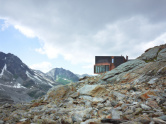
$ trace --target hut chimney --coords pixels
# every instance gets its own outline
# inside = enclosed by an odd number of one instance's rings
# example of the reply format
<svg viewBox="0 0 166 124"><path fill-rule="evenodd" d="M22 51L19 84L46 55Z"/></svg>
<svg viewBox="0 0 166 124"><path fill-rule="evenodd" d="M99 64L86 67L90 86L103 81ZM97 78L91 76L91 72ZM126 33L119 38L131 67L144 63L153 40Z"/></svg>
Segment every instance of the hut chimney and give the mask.
<svg viewBox="0 0 166 124"><path fill-rule="evenodd" d="M128 61L128 56L126 54L126 61Z"/></svg>

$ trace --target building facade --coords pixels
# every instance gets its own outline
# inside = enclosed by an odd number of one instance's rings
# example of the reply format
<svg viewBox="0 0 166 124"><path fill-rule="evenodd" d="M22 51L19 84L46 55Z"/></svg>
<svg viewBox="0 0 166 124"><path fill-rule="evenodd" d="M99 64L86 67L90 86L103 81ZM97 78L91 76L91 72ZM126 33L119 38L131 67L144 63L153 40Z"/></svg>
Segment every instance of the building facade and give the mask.
<svg viewBox="0 0 166 124"><path fill-rule="evenodd" d="M125 59L124 56L95 56L95 62L94 69L94 73L97 74L103 73L111 70L115 68L121 64L127 61L128 61L128 57L127 55Z"/></svg>

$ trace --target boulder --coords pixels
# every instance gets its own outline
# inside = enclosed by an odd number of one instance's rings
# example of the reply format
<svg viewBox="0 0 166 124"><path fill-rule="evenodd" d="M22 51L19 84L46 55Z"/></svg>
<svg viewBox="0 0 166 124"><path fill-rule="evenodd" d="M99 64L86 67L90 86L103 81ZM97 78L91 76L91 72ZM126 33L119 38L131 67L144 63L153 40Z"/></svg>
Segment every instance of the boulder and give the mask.
<svg viewBox="0 0 166 124"><path fill-rule="evenodd" d="M116 96L116 100L123 100L126 96L125 95L115 91L112 92L112 93L115 98Z"/></svg>
<svg viewBox="0 0 166 124"><path fill-rule="evenodd" d="M72 118L73 124L75 122L79 122L79 123L85 120L90 119L90 115L89 114L92 110L92 108L88 108L86 109L82 110L84 111L73 111L75 112L71 115L73 115Z"/></svg>
<svg viewBox="0 0 166 124"><path fill-rule="evenodd" d="M78 93L79 91L80 95L87 95L95 97L99 97L107 93L108 93L104 86L100 85L84 85L83 87L77 90Z"/></svg>
<svg viewBox="0 0 166 124"><path fill-rule="evenodd" d="M152 96L156 96L156 93L153 91L148 91L146 92L142 94L141 94L140 98L143 100L150 98Z"/></svg>
<svg viewBox="0 0 166 124"><path fill-rule="evenodd" d="M153 118L153 120L155 123L156 124L166 124L166 122L158 118Z"/></svg>
<svg viewBox="0 0 166 124"><path fill-rule="evenodd" d="M166 121L166 115L164 115L159 117L158 118L164 121Z"/></svg>
<svg viewBox="0 0 166 124"><path fill-rule="evenodd" d="M148 106L144 104L141 104L141 108L145 110L149 110L152 109Z"/></svg>
<svg viewBox="0 0 166 124"><path fill-rule="evenodd" d="M166 48L164 49L163 49L159 52L157 57L157 61L166 61Z"/></svg>
<svg viewBox="0 0 166 124"><path fill-rule="evenodd" d="M158 108L159 107L156 101L148 101L147 105L153 108Z"/></svg>
<svg viewBox="0 0 166 124"><path fill-rule="evenodd" d="M1 120L0 119L0 124L3 124L5 122Z"/></svg>
<svg viewBox="0 0 166 124"><path fill-rule="evenodd" d="M157 71L158 76L159 75L165 75L166 71L166 66L162 67Z"/></svg>
<svg viewBox="0 0 166 124"><path fill-rule="evenodd" d="M152 78L148 83L148 84L152 84L156 83L158 78Z"/></svg>
<svg viewBox="0 0 166 124"><path fill-rule="evenodd" d="M63 85L59 85L61 86L56 86L52 88L48 91L47 95L45 95L44 101L48 101L46 102L50 101L54 101L55 99L55 102L60 103L60 101L68 97L69 93L75 91L75 88L73 86Z"/></svg>
<svg viewBox="0 0 166 124"><path fill-rule="evenodd" d="M122 111L118 111L114 109L111 110L112 119L121 119Z"/></svg>
<svg viewBox="0 0 166 124"><path fill-rule="evenodd" d="M93 98L90 96L85 95L81 95L80 97L79 95L79 98L84 100L93 101Z"/></svg>
<svg viewBox="0 0 166 124"><path fill-rule="evenodd" d="M137 58L143 60L149 62L147 61L152 61L156 60L158 53L160 49L160 47L159 46L146 50L144 54L143 54L139 57Z"/></svg>
<svg viewBox="0 0 166 124"><path fill-rule="evenodd" d="M133 121L140 122L143 124L148 124L152 121L151 120L148 116L144 115L142 115L138 117Z"/></svg>

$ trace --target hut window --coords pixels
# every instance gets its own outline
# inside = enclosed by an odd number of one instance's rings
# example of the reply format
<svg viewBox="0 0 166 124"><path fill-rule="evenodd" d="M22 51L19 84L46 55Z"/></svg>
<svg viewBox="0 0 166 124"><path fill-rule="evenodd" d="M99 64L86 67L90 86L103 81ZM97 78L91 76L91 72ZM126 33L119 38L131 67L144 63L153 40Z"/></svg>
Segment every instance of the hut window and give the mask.
<svg viewBox="0 0 166 124"><path fill-rule="evenodd" d="M95 73L103 73L107 71L109 71L109 65L98 65L100 66L95 66Z"/></svg>
<svg viewBox="0 0 166 124"><path fill-rule="evenodd" d="M114 58L112 58L112 63L114 63Z"/></svg>

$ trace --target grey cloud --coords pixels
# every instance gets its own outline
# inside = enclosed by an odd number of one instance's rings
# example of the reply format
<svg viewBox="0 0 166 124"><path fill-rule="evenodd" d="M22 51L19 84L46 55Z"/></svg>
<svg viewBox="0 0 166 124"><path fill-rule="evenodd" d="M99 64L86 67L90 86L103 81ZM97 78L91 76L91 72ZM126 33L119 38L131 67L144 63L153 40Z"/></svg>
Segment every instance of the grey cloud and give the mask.
<svg viewBox="0 0 166 124"><path fill-rule="evenodd" d="M45 52L48 56L55 56L54 54L62 54L63 56L71 61L87 62L89 63L93 61L95 55L125 55L127 54L132 57L136 57L142 53L146 45L149 45L149 43L156 44L160 44L166 41L153 41L159 37L166 32L166 17L164 12L166 12L166 1L164 0L106 0L62 0L47 0L49 1L41 0L19 0L15 1L7 0L0 0L0 18L4 18L8 20L12 25L18 25L25 26L34 31L35 35L43 41L43 48ZM50 49L54 51L52 53Z"/></svg>

